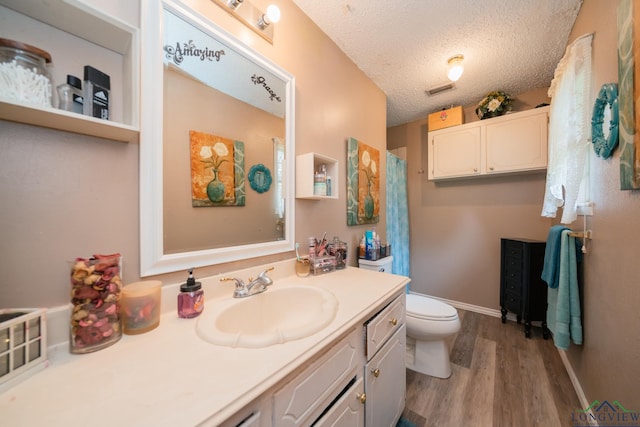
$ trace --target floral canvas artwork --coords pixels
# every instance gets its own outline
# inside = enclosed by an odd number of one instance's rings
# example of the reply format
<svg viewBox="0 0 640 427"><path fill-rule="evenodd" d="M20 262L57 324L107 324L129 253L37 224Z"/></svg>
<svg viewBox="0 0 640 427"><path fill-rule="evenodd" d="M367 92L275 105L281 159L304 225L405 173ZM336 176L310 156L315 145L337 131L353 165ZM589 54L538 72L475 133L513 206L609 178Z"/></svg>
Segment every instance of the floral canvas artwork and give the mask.
<svg viewBox="0 0 640 427"><path fill-rule="evenodd" d="M245 202L244 173L244 143L215 135L196 131L190 131L190 151L192 206L196 207L215 206L244 206Z"/></svg>
<svg viewBox="0 0 640 427"><path fill-rule="evenodd" d="M347 179L348 183L347 218L347 224L351 225L379 223L380 195L380 151L354 138L349 138L348 145L348 174Z"/></svg>

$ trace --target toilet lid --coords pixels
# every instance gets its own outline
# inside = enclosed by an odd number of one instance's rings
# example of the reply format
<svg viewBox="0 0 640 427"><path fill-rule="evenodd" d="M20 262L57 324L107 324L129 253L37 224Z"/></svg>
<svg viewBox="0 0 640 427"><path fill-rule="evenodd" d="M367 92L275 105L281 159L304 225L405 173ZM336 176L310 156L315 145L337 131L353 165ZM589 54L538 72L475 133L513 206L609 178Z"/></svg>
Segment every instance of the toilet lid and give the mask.
<svg viewBox="0 0 640 427"><path fill-rule="evenodd" d="M455 308L450 305L432 298L420 295L412 294L406 294L406 310L407 314L417 318L428 319L439 319L444 320L458 316Z"/></svg>

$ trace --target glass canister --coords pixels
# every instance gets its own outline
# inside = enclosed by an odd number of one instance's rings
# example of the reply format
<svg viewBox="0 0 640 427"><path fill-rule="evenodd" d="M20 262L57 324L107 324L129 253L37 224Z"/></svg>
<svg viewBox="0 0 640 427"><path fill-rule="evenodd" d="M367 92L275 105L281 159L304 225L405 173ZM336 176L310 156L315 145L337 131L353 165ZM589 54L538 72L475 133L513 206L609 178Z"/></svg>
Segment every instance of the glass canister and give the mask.
<svg viewBox="0 0 640 427"><path fill-rule="evenodd" d="M336 260L336 269L342 269L346 268L347 262L348 261L347 256L347 247L348 249L347 243L342 241L335 235L332 246L332 255L334 255Z"/></svg>
<svg viewBox="0 0 640 427"><path fill-rule="evenodd" d="M95 255L89 259L77 258L71 267L71 302L73 306L71 315L70 334L70 352L74 354L81 354L96 351L109 346L118 341L122 335L119 301L121 296L122 284L120 275L121 265L121 257L119 253L110 255Z"/></svg>
<svg viewBox="0 0 640 427"><path fill-rule="evenodd" d="M52 107L53 87L47 64L51 62L51 55L47 52L31 45L8 39L0 38L0 98L46 107Z"/></svg>

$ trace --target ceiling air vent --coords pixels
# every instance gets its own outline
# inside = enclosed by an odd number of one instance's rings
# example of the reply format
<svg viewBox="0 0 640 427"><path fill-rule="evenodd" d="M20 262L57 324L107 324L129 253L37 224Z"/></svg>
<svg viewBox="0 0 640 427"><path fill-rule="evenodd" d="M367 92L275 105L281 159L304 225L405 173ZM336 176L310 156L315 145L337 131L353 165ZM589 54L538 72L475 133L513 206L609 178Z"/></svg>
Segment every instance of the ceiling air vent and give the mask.
<svg viewBox="0 0 640 427"><path fill-rule="evenodd" d="M446 84L428 89L425 91L429 96L433 96L441 93L444 92L455 89L455 84L453 83L446 83Z"/></svg>

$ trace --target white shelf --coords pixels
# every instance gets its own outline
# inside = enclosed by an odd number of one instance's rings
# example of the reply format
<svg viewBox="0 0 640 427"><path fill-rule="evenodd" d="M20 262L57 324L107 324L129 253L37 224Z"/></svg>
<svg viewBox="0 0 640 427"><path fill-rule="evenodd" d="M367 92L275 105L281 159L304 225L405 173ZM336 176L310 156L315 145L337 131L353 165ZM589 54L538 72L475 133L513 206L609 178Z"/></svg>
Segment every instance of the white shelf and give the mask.
<svg viewBox="0 0 640 427"><path fill-rule="evenodd" d="M123 142L138 142L139 128L111 121L103 120L57 109L40 107L0 100L0 119L38 126L87 135Z"/></svg>
<svg viewBox="0 0 640 427"><path fill-rule="evenodd" d="M311 199L315 200L332 199L339 199L339 173L338 160L312 152L296 156L296 198L301 199ZM314 172L319 169L322 164L326 165L327 176L331 177L331 196L314 195Z"/></svg>
<svg viewBox="0 0 640 427"><path fill-rule="evenodd" d="M52 54L56 77L53 83L55 87L64 81L66 74L75 74L82 78L79 62L89 65L97 58L110 57L112 66L106 71L112 78L112 120L102 120L53 108L34 106L8 100L0 100L0 119L126 142L138 142L139 135L139 30L117 18L106 14L78 0L0 0L0 8L5 7L6 14L16 12L16 18L2 36L38 46ZM52 50L42 47L42 42L35 44L31 39L51 40L51 46L58 46L73 38L73 48ZM24 40L26 33L30 39Z"/></svg>

